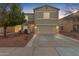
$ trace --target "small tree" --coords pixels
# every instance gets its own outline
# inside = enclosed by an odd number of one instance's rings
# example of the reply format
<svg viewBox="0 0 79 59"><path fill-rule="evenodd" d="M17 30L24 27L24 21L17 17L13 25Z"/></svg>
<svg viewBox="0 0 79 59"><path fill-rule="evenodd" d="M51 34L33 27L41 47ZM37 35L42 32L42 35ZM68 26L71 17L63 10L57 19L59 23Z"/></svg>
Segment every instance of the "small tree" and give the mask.
<svg viewBox="0 0 79 59"><path fill-rule="evenodd" d="M3 5L3 8L2 8L2 14L1 15L2 15L1 19L0 19L0 24L4 28L4 37L6 37L6 30L8 26L16 26L16 25L22 25L25 22L25 16L24 16L24 13L22 12L22 8L21 8L20 4L8 4L5 6L5 9ZM4 4L3 4L4 5Z"/></svg>

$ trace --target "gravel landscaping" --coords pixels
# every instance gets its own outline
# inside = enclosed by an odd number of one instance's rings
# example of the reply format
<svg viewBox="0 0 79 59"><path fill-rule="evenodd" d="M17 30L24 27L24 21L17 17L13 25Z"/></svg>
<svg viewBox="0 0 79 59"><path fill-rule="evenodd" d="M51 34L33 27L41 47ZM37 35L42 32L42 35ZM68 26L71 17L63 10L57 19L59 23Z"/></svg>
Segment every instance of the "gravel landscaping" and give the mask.
<svg viewBox="0 0 79 59"><path fill-rule="evenodd" d="M77 40L79 40L79 32L72 32L68 33L66 32L62 32L64 33L60 33L62 34L73 38Z"/></svg>
<svg viewBox="0 0 79 59"><path fill-rule="evenodd" d="M8 34L6 38L5 38L2 36L0 36L0 47L23 47L29 42L33 35L34 34L30 34L18 33L14 33L12 34Z"/></svg>

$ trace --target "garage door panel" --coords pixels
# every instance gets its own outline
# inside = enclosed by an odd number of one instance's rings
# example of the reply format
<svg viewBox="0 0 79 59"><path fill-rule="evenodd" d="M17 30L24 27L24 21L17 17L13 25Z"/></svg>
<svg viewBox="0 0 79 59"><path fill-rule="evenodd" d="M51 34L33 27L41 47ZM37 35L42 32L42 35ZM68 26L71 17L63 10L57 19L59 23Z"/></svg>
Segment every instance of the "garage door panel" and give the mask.
<svg viewBox="0 0 79 59"><path fill-rule="evenodd" d="M56 33L56 27L54 26L41 26L37 27L39 28L39 33Z"/></svg>

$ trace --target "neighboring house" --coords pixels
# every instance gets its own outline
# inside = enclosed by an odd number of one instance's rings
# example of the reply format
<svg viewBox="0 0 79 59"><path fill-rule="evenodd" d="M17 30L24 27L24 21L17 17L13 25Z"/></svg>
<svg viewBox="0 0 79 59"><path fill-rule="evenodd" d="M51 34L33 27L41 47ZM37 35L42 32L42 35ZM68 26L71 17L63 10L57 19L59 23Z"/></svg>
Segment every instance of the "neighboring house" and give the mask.
<svg viewBox="0 0 79 59"><path fill-rule="evenodd" d="M34 26L35 26L34 13L25 13L25 18L27 21L27 25L26 22L23 26L23 30L27 29L28 27L31 32L35 32Z"/></svg>
<svg viewBox="0 0 79 59"><path fill-rule="evenodd" d="M12 27L7 27L7 28L6 32L9 33L17 32L21 30L21 25L17 25ZM3 29L4 31L3 27L0 27L0 33L3 33Z"/></svg>
<svg viewBox="0 0 79 59"><path fill-rule="evenodd" d="M27 20L28 24L30 24L34 23L34 13L25 13L25 19Z"/></svg>
<svg viewBox="0 0 79 59"><path fill-rule="evenodd" d="M34 12L32 13L25 13L25 18L27 21L27 23L24 23L22 26L23 26L23 30L28 28L32 31L30 32L35 32L36 31L40 33L57 33L59 29L58 30L59 26L58 28L59 24L59 20L58 19L59 15L58 17L59 13L59 9L58 8L47 5L44 5L33 9ZM14 26L16 27L14 27L7 31L14 30L14 31L10 31L12 32L16 32L15 30L17 30L18 33L19 30L21 30L21 26L18 27ZM27 27L27 25L28 25L28 26ZM13 28L14 28L15 29L13 29Z"/></svg>
<svg viewBox="0 0 79 59"><path fill-rule="evenodd" d="M61 19L60 19L62 26L60 26L60 30L66 32L71 32L76 31L74 32L79 32L79 10L78 12L71 14Z"/></svg>

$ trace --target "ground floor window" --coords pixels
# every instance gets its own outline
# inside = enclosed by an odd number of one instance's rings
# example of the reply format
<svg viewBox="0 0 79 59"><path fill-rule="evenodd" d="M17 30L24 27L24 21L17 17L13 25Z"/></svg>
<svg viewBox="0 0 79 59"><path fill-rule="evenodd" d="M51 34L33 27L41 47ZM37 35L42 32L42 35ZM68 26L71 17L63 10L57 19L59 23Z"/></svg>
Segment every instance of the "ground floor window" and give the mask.
<svg viewBox="0 0 79 59"><path fill-rule="evenodd" d="M63 26L60 26L60 30L64 31L63 30Z"/></svg>
<svg viewBox="0 0 79 59"><path fill-rule="evenodd" d="M73 31L79 32L79 25L77 24L75 25L73 25Z"/></svg>

